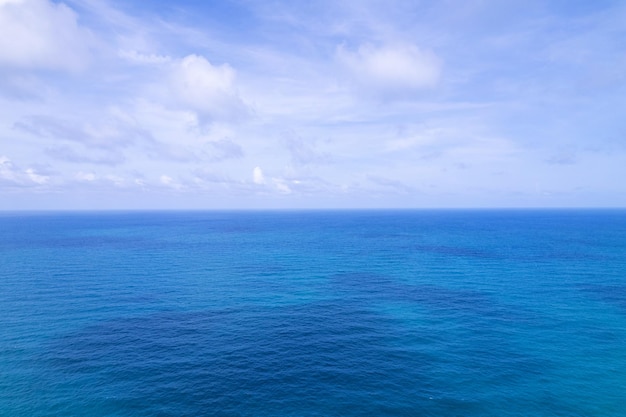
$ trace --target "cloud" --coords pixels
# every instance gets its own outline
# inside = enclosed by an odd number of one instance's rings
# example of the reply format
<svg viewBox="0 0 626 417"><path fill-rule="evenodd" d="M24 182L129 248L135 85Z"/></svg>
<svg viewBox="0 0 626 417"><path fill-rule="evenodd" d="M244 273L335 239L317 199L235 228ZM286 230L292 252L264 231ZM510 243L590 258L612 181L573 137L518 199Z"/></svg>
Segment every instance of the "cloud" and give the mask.
<svg viewBox="0 0 626 417"><path fill-rule="evenodd" d="M48 183L49 179L49 177L45 175L38 174L34 169L30 168L29 168L24 171L29 179L33 182L40 185Z"/></svg>
<svg viewBox="0 0 626 417"><path fill-rule="evenodd" d="M288 184L286 180L279 178L273 178L273 184L277 191L281 194L288 194L292 193L292 191Z"/></svg>
<svg viewBox="0 0 626 417"><path fill-rule="evenodd" d="M191 54L174 64L170 82L170 87L174 96L180 105L193 111L197 114L201 122L205 123L217 120L237 120L248 114L249 110L238 94L235 85L236 72L229 64L214 65L202 56Z"/></svg>
<svg viewBox="0 0 626 417"><path fill-rule="evenodd" d="M53 117L36 115L24 118L23 120L14 124L15 128L43 138L49 138L56 142L64 140L81 143L86 147L108 149L126 147L140 140L151 142L153 139L147 131L130 125L121 120L111 120L93 121L85 123Z"/></svg>
<svg viewBox="0 0 626 417"><path fill-rule="evenodd" d="M72 181L67 183L67 185L78 186L78 188L88 186L88 189L101 191L115 189L136 190L144 190L146 185L140 174L139 177L135 174L129 173L122 174L118 173L103 173L98 174L92 171L79 171L73 173Z"/></svg>
<svg viewBox="0 0 626 417"><path fill-rule="evenodd" d="M288 184L290 189L299 194L306 195L318 195L333 192L337 187L333 184L321 178L314 175L305 176L300 175L296 176L288 176L282 180Z"/></svg>
<svg viewBox="0 0 626 417"><path fill-rule="evenodd" d="M173 178L167 175L161 175L160 178L160 182L165 185L170 185L174 183L174 182Z"/></svg>
<svg viewBox="0 0 626 417"><path fill-rule="evenodd" d="M159 181L161 185L166 187L169 188L179 190L185 187L180 182L178 182L173 178L168 175L163 174L159 177Z"/></svg>
<svg viewBox="0 0 626 417"><path fill-rule="evenodd" d="M222 184L229 185L236 184L237 182L220 173L210 170L204 168L200 168L193 171L195 178L196 182L210 183L217 184Z"/></svg>
<svg viewBox="0 0 626 417"><path fill-rule="evenodd" d="M91 119L87 122L82 122L41 115L29 116L13 124L14 128L30 134L45 141L45 153L53 158L67 162L112 165L118 165L126 160L125 151L131 147L141 147L149 153L173 159L173 152L166 146L156 141L150 132L131 120L127 120L113 112L111 117L100 119Z"/></svg>
<svg viewBox="0 0 626 417"><path fill-rule="evenodd" d="M198 162L202 160L216 162L245 157L242 147L230 139L218 136L227 131L216 129L216 134L211 130L210 135L205 140L188 121L195 120L193 116L179 111L174 112L163 109L153 114L140 107L125 111L117 107L112 107L105 111L105 115L84 116L84 120L59 118L55 116L41 115L28 116L13 124L13 128L39 138L46 155L64 162L104 165L132 164L146 157L173 162ZM153 131L158 133L159 138L153 137Z"/></svg>
<svg viewBox="0 0 626 417"><path fill-rule="evenodd" d="M56 3L46 0L2 0L0 4L0 65L18 69L47 69L76 71L82 69L86 66L89 55L90 32L79 26L76 13L64 3Z"/></svg>
<svg viewBox="0 0 626 417"><path fill-rule="evenodd" d="M81 172L76 173L74 177L78 180L84 182L92 182L96 180L97 179L96 175L92 172L85 172L79 171Z"/></svg>
<svg viewBox="0 0 626 417"><path fill-rule="evenodd" d="M44 82L38 78L29 74L18 73L13 73L9 72L2 74L0 71L0 95L10 98L20 100L40 100L49 90L49 86Z"/></svg>
<svg viewBox="0 0 626 417"><path fill-rule="evenodd" d="M331 161L331 156L325 153L316 150L311 142L298 137L291 137L286 140L286 146L291 155L291 158L294 164L299 165L305 165L327 163Z"/></svg>
<svg viewBox="0 0 626 417"><path fill-rule="evenodd" d="M407 193L414 192L415 188L408 185L400 181L395 180L384 177L377 176L373 175L368 175L367 178L370 182L383 187L392 191L403 193Z"/></svg>
<svg viewBox="0 0 626 417"><path fill-rule="evenodd" d="M14 164L7 156L0 155L0 185L17 186L38 186L48 184L50 177L39 172L33 168L22 169Z"/></svg>
<svg viewBox="0 0 626 417"><path fill-rule="evenodd" d="M171 57L165 55L151 54L142 54L135 50L121 50L117 53L119 57L126 60L131 63L141 65L158 65L167 63L172 61Z"/></svg>
<svg viewBox="0 0 626 417"><path fill-rule="evenodd" d="M552 155L544 161L549 164L558 165L572 165L578 162L576 154L573 150L563 150L559 152Z"/></svg>
<svg viewBox="0 0 626 417"><path fill-rule="evenodd" d="M124 154L117 150L98 150L96 151L82 148L80 153L75 148L68 146L62 145L60 146L55 146L44 149L46 154L58 160L74 163L83 163L103 165L118 165L124 162L125 160Z"/></svg>
<svg viewBox="0 0 626 417"><path fill-rule="evenodd" d="M413 94L418 91L434 87L438 83L441 73L441 62L435 54L411 44L402 44L377 47L370 44L363 44L355 51L351 51L342 45L337 48L336 55L339 62L347 69L348 73L356 87L374 94L386 97L402 97Z"/></svg>
<svg viewBox="0 0 626 417"><path fill-rule="evenodd" d="M13 165L13 164L9 158L5 156L0 156L0 179L5 181L16 182L17 180L17 172Z"/></svg>
<svg viewBox="0 0 626 417"><path fill-rule="evenodd" d="M590 4L576 16L539 5L500 7L492 1L476 1L451 9L446 3L358 1L334 3L323 0L306 7L282 1L272 5L241 1L236 8L212 8L197 2L172 10L106 0L0 0L0 141L4 158L0 167L4 190L23 188L35 196L50 188L49 206L70 205L79 200L71 193L91 190L121 192L118 204L146 197L157 205L170 205L168 194L176 194L175 205L197 199L199 205L229 205L252 207L265 201L285 205L382 204L423 204L413 193L490 197L497 189L503 194L523 190L531 176L553 177L552 192L580 180L588 189L599 188L622 192L623 186L614 181L624 170L623 88L626 57L616 34L623 32L624 6ZM243 18L249 31L234 23Z"/></svg>
<svg viewBox="0 0 626 417"><path fill-rule="evenodd" d="M257 166L257 167L254 168L253 173L253 182L256 184L261 185L266 183L265 178L263 172L261 168Z"/></svg>
<svg viewBox="0 0 626 417"><path fill-rule="evenodd" d="M227 139L220 139L222 140L213 141L208 143L213 149L214 151L211 158L214 161L222 161L227 159L231 159L242 158L244 155L243 149L236 143L231 140Z"/></svg>

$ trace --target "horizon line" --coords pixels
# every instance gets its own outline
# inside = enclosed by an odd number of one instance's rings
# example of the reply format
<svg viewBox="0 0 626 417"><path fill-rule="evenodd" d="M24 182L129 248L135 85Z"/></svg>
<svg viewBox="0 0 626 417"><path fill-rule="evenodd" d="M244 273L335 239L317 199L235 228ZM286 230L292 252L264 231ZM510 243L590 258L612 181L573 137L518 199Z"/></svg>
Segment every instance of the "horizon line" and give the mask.
<svg viewBox="0 0 626 417"><path fill-rule="evenodd" d="M519 207L508 206L498 207L476 207L469 206L465 207L328 207L308 208L304 207L296 208L186 208L66 208L44 209L4 209L0 208L0 213L4 214L15 213L99 213L148 212L310 212L351 211L371 211L369 212L382 211L615 211L626 210L626 206L579 206L545 207L541 206Z"/></svg>

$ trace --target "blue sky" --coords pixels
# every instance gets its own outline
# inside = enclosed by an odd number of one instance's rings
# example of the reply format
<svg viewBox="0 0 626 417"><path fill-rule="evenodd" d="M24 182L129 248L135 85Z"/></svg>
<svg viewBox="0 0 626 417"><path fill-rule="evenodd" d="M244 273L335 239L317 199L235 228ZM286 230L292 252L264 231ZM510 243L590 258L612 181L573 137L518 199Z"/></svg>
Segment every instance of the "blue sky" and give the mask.
<svg viewBox="0 0 626 417"><path fill-rule="evenodd" d="M463 207L626 207L626 3L622 1L507 1L493 0L437 1L213 1L141 2L98 0L0 0L0 209L127 209Z"/></svg>

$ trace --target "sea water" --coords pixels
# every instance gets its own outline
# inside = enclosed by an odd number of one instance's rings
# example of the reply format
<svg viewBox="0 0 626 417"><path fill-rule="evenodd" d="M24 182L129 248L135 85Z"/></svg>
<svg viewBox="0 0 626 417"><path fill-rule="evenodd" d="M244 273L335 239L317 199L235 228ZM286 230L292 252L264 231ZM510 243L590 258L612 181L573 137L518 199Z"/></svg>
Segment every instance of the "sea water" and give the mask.
<svg viewBox="0 0 626 417"><path fill-rule="evenodd" d="M425 210L421 211L357 211L0 213L0 416L626 416L626 210Z"/></svg>

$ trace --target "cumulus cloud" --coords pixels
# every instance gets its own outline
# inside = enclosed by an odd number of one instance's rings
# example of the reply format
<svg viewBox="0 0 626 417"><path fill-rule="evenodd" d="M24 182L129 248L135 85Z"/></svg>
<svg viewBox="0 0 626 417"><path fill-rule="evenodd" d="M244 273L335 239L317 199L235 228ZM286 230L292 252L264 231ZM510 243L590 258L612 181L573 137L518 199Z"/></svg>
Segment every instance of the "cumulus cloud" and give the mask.
<svg viewBox="0 0 626 417"><path fill-rule="evenodd" d="M441 63L435 54L411 44L393 45L378 47L368 44L363 44L354 52L342 45L337 48L336 55L338 60L347 70L350 78L356 87L372 94L392 97L403 96L425 89L434 87L438 83L441 72Z"/></svg>
<svg viewBox="0 0 626 417"><path fill-rule="evenodd" d="M263 172L261 168L257 166L253 170L253 182L256 184L261 185L266 183L265 178Z"/></svg>
<svg viewBox="0 0 626 417"><path fill-rule="evenodd" d="M215 120L229 120L238 119L248 114L248 108L239 96L235 86L236 71L227 64L213 65L204 57L197 55L189 55L173 65L170 87L174 96L182 106L196 112L201 122L209 122Z"/></svg>
<svg viewBox="0 0 626 417"><path fill-rule="evenodd" d="M65 4L44 0L1 0L0 5L0 65L7 67L21 69L47 69L76 71L85 67L88 58L90 33L85 29L79 26L76 13Z"/></svg>

